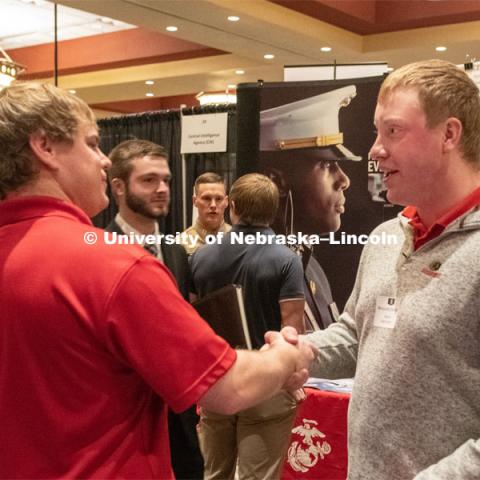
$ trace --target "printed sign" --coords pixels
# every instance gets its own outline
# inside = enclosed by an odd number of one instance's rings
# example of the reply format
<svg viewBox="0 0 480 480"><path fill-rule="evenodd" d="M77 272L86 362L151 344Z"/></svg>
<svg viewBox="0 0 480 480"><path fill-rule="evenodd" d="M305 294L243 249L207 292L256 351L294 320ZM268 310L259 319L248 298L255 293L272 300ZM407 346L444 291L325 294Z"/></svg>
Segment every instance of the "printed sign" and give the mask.
<svg viewBox="0 0 480 480"><path fill-rule="evenodd" d="M226 152L227 148L227 133L228 113L215 113L211 114L206 114L182 116L181 133L181 154L194 153L217 152Z"/></svg>

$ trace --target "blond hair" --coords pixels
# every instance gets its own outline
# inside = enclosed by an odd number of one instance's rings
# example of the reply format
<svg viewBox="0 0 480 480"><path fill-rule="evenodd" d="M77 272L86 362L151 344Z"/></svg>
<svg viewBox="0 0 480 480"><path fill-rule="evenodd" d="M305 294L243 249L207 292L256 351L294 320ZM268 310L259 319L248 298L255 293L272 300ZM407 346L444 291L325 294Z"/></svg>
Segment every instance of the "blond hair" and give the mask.
<svg viewBox="0 0 480 480"><path fill-rule="evenodd" d="M96 123L94 114L84 101L72 94L52 85L35 82L16 82L10 86L0 91L0 199L5 198L8 193L15 190L31 180L36 176L37 172L29 144L30 135L39 131L44 132L50 140L72 142L81 122Z"/></svg>
<svg viewBox="0 0 480 480"><path fill-rule="evenodd" d="M270 225L275 218L279 203L279 194L278 189L271 179L264 175L256 173L252 173L243 176L236 180L232 186L229 195L230 202L234 204L235 213L239 218L241 223L248 225Z"/></svg>
<svg viewBox="0 0 480 480"><path fill-rule="evenodd" d="M475 84L465 72L452 63L441 60L429 60L408 64L394 71L386 78L381 87L378 98L378 103L384 103L395 90L402 88L411 88L417 91L422 108L426 116L428 128L433 128L443 121L450 117L455 117L462 123L463 131L460 146L464 159L472 163L480 164L480 103L479 90Z"/></svg>

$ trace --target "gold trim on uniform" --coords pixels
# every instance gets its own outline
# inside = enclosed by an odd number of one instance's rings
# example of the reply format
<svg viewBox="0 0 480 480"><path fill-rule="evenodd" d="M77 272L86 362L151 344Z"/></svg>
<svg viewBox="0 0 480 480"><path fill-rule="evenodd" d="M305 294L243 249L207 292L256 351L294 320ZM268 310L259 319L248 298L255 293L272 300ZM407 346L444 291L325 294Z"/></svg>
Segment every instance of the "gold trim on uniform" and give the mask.
<svg viewBox="0 0 480 480"><path fill-rule="evenodd" d="M281 140L277 141L277 145L280 150L285 150L302 148L315 147L324 147L343 143L343 133L337 133L339 134L324 135L315 137L299 138L295 139Z"/></svg>

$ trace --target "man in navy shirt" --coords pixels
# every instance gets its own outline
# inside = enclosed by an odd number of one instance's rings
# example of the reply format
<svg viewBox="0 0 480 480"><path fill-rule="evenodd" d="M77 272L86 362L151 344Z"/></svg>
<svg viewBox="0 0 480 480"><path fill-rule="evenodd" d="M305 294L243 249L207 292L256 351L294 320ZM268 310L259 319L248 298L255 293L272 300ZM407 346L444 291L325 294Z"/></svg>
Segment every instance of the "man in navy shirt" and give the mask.
<svg viewBox="0 0 480 480"><path fill-rule="evenodd" d="M267 330L279 330L284 326L292 326L303 332L303 311L304 307L303 272L300 258L285 246L277 243L275 234L269 226L275 217L278 206L279 196L277 186L267 177L260 174L249 174L238 179L232 187L230 194L230 216L234 225L231 231L224 236L221 242L201 248L191 258L193 285L195 295L201 297L226 285L234 283L242 286L246 313L253 347L260 348L263 344L263 336ZM228 416L202 410L198 432L205 463L205 479L231 479L234 475L237 457L239 478L278 478L295 414L296 402L290 394L281 393L272 399L256 407Z"/></svg>

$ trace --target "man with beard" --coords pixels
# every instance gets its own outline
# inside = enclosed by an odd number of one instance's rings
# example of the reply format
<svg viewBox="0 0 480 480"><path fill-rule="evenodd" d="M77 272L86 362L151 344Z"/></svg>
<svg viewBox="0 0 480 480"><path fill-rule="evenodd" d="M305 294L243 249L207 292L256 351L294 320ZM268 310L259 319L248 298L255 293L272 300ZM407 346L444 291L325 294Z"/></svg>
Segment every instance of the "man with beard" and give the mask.
<svg viewBox="0 0 480 480"><path fill-rule="evenodd" d="M107 226L106 230L120 234L149 234L160 235L158 219L167 215L169 210L171 173L169 168L166 151L162 146L146 140L135 139L125 141L116 146L110 154L112 166L109 172L110 184L119 210L114 220ZM178 415L169 410L169 428L172 459L172 465L178 479L203 479L203 461L199 448L195 429L198 418L195 411L195 406ZM188 300L190 277L187 255L181 245L160 243L162 245L148 244L142 245L167 266L173 274L184 298Z"/></svg>
<svg viewBox="0 0 480 480"><path fill-rule="evenodd" d="M168 214L170 201L170 188L171 174L168 163L167 154L163 147L147 140L134 139L125 141L116 146L110 154L112 165L109 175L112 191L118 206L118 212L114 220L107 226L106 230L121 234L160 235L158 219ZM177 244L167 245L163 243L161 245L153 244L142 245L167 266L173 274L184 298L188 299L189 281L189 274L188 261L183 249Z"/></svg>

